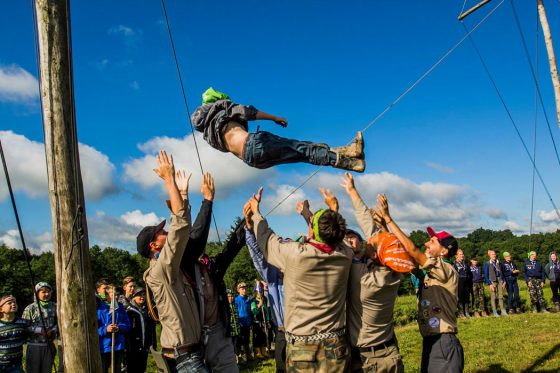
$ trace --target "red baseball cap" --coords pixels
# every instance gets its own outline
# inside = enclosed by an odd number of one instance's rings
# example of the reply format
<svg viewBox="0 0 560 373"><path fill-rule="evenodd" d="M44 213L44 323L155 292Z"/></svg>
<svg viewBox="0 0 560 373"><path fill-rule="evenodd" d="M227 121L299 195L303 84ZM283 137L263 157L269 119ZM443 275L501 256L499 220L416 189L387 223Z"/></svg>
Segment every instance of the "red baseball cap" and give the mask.
<svg viewBox="0 0 560 373"><path fill-rule="evenodd" d="M437 232L435 232L433 228L429 226L427 228L427 232L431 238L435 236L440 241L443 239L449 237L453 237L451 234L445 231Z"/></svg>

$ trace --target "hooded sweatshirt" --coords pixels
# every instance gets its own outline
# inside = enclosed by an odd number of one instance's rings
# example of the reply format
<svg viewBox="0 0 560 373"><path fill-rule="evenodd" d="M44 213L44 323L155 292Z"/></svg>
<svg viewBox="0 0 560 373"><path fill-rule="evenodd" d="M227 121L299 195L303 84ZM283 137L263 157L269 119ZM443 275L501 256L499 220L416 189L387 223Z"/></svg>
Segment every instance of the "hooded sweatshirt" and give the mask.
<svg viewBox="0 0 560 373"><path fill-rule="evenodd" d="M552 261L551 256L551 252L548 257L548 262L545 267L545 274L547 278L551 281L553 281L560 280L560 260L557 259L555 262Z"/></svg>

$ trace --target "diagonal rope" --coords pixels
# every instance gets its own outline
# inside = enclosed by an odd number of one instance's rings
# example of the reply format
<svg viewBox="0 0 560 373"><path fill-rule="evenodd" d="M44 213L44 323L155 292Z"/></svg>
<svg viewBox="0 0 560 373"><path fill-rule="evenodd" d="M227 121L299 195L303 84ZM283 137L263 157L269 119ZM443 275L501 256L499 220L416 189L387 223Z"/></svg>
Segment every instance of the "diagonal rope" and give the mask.
<svg viewBox="0 0 560 373"><path fill-rule="evenodd" d="M534 82L536 89L538 93L539 99L545 119L549 132L551 140L553 144L554 150L559 165L560 167L560 158L559 154L554 137L552 132L551 127L540 90L534 68L531 60L526 41L523 33L518 15L513 0L510 0L512 10L515 21L522 43L526 58L530 68L532 78Z"/></svg>
<svg viewBox="0 0 560 373"><path fill-rule="evenodd" d="M390 110L396 105L409 93L418 85L434 70L453 52L477 29L503 4L505 0L502 0L483 18L464 36L456 43L438 60L429 68L410 86L404 91L363 129L362 132L366 131L378 121ZM279 206L305 185L325 166L321 166L311 174L298 186L282 199L264 215L267 216L277 209Z"/></svg>
<svg viewBox="0 0 560 373"><path fill-rule="evenodd" d="M508 107L495 81L492 76L488 67L472 37L468 34L468 30L463 22L461 22L462 26L469 37L469 39L485 71L491 83L509 118L511 123L521 142L525 151L531 162L537 175L538 176L545 191L548 196L551 203L560 220L560 210L558 210L554 201L544 181L540 172L537 167L531 154Z"/></svg>
<svg viewBox="0 0 560 373"><path fill-rule="evenodd" d="M181 71L177 55L173 37L169 20L165 3L165 0L161 0L162 8L166 24L171 47L177 73L182 94L183 102L185 107L188 120L191 130L192 134L199 165L202 174L204 175L204 168L202 163L200 154L196 138L195 133L194 127L192 123L191 116L188 104L186 95L186 91L184 85ZM216 220L214 212L212 212L212 217L216 231L219 244L222 244L220 237Z"/></svg>

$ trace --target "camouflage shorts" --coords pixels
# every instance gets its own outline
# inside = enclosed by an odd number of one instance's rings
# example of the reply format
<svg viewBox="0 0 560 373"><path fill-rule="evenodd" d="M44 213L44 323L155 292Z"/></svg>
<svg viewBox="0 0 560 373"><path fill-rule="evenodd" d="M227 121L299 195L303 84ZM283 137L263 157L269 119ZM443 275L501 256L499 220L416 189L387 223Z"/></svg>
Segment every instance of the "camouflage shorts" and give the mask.
<svg viewBox="0 0 560 373"><path fill-rule="evenodd" d="M533 306L540 305L541 307L545 307L545 301L543 292L543 288L541 287L542 281L538 279L533 278L529 280L528 285L528 291L530 296L531 302Z"/></svg>
<svg viewBox="0 0 560 373"><path fill-rule="evenodd" d="M302 341L288 342L286 354L286 369L288 373L302 372L306 373L319 372L337 372L342 373L348 371L350 363L350 352L348 344L345 337L341 336L320 341L306 342Z"/></svg>

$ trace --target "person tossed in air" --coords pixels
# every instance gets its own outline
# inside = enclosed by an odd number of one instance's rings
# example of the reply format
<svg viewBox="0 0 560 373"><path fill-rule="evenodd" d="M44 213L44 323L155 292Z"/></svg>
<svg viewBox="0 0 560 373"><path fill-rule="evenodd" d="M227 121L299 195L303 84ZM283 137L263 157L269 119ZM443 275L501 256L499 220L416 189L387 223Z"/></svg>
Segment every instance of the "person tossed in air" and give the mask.
<svg viewBox="0 0 560 373"><path fill-rule="evenodd" d="M257 120L271 120L283 127L288 125L287 120L258 110L254 107L237 104L231 101L228 95L209 88L202 95L202 106L198 107L192 116L192 122L197 131L202 132L205 140L214 148L223 152L230 152L250 166L256 168L263 169L282 164L303 162L318 165L324 165L342 169L360 172L364 172L365 166L362 135L359 131L356 137L350 145L332 148L327 145L283 138L265 131L259 131L255 133L248 133L248 121Z"/></svg>

